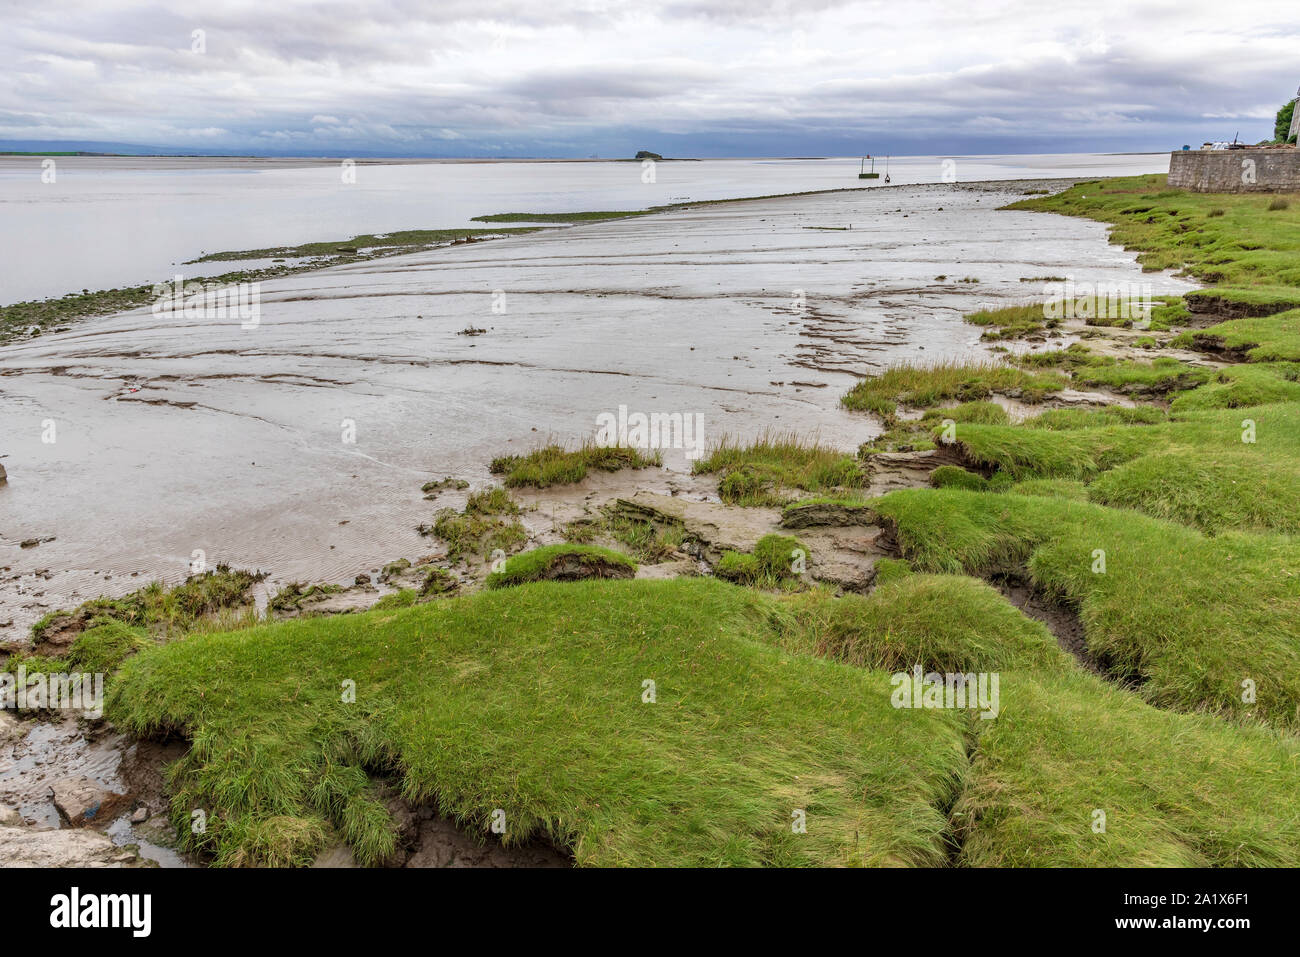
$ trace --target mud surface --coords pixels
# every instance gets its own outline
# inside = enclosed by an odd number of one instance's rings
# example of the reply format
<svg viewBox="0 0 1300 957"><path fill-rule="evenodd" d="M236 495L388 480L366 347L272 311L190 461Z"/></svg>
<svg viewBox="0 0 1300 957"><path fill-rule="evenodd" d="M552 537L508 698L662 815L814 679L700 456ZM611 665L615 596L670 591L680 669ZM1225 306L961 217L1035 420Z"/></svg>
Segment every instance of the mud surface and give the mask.
<svg viewBox="0 0 1300 957"><path fill-rule="evenodd" d="M1076 610L1036 591L1029 580L1024 575L1007 575L995 579L991 582L1003 595L1025 615L1045 624L1055 637L1060 647L1074 656L1081 665L1096 674L1105 674L1104 670L1087 647L1084 625Z"/></svg>
<svg viewBox="0 0 1300 957"><path fill-rule="evenodd" d="M180 580L193 556L271 572L268 588L293 580L349 582L394 557L428 550L413 529L449 501L424 502L420 484L449 475L486 485L488 460L544 441L593 438L600 412L700 413L706 442L727 433L747 437L767 428L794 430L851 451L877 431L870 418L841 411L837 399L859 376L895 361L983 354L979 328L960 322L966 310L1031 298L1020 278L1069 272L1079 281L1153 281L1157 292L1183 291L1186 283L1142 274L1132 255L1107 244L1102 223L995 209L1035 184L1024 182L981 187L916 186L709 206L347 266L263 283L259 326L243 330L237 320L155 316L146 309L93 321L0 351L0 429L8 478L0 497L0 639L17 640L43 612L102 594L122 594L153 578ZM664 482L689 470L683 450L667 450ZM481 336L456 335L470 325L489 330ZM42 442L52 421L57 441Z"/></svg>

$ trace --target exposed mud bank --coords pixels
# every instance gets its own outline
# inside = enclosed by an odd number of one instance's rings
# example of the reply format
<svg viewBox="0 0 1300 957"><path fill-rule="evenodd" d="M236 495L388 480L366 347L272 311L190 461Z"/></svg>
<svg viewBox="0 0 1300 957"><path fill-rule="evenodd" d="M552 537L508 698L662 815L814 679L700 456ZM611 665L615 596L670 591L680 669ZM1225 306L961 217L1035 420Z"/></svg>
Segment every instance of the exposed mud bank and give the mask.
<svg viewBox="0 0 1300 957"><path fill-rule="evenodd" d="M817 435L822 443L850 450L872 437L879 426L838 406L839 395L859 377L897 361L988 355L979 330L960 321L967 310L1024 301L1027 277L1070 272L1081 282L1154 281L1158 292L1182 292L1186 282L1140 272L1133 255L1108 244L1103 223L997 210L1029 189L1059 189L1070 181L907 186L713 204L348 265L262 283L260 325L130 311L5 348L0 418L8 480L0 493L0 639L18 640L43 613L101 595L120 595L155 577L175 583L200 550L209 562L270 571L270 589L297 580L350 585L359 573L374 574L392 555L420 555L421 481L449 475L481 485L490 458L548 437L572 442L593 436L598 414L619 409L702 414L707 441L726 433L744 439L768 427ZM688 481L681 458L667 461L675 480ZM44 421L57 423L58 442L42 442ZM30 539L51 539L37 548L17 547Z"/></svg>
<svg viewBox="0 0 1300 957"><path fill-rule="evenodd" d="M438 814L432 806L411 807L391 790L386 803L398 833L398 849L394 858L385 864L389 867L416 868L561 868L574 866L572 855L541 838L519 844L506 844L494 833L474 834L456 822ZM358 866L347 844L335 843L323 850L312 866L319 868L349 868Z"/></svg>
<svg viewBox="0 0 1300 957"><path fill-rule="evenodd" d="M1191 292L1184 297L1191 315L1190 326L1206 326L1233 319L1268 316L1300 307L1300 298L1282 300L1271 302L1253 302L1209 292Z"/></svg>

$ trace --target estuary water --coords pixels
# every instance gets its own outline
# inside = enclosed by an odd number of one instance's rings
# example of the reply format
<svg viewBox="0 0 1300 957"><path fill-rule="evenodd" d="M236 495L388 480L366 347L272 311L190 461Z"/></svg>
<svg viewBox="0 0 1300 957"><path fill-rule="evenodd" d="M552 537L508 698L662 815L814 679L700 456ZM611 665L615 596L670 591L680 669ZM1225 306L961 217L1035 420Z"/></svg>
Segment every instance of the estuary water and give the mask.
<svg viewBox="0 0 1300 957"><path fill-rule="evenodd" d="M763 159L660 162L651 171L638 162L549 162L361 161L347 168L338 160L88 157L54 157L51 171L40 157L0 157L0 305L75 292L158 282L181 270L187 278L226 271L230 264L179 267L203 253L345 239L358 235L399 230L470 227L472 217L493 213L639 209L671 203L884 184L881 180L858 180L861 158L814 160ZM1011 156L896 157L887 160L889 178L895 185L1047 177L1113 176L1167 171L1168 154L1046 154ZM885 172L886 159L878 158L875 171Z"/></svg>

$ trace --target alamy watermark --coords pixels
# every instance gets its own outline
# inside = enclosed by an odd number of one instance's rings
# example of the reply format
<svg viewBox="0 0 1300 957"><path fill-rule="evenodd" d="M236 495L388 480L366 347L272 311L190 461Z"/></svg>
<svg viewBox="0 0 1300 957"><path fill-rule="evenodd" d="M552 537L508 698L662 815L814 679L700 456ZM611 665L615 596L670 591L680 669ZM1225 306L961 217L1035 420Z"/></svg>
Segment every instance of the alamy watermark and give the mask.
<svg viewBox="0 0 1300 957"><path fill-rule="evenodd" d="M154 303L151 308L154 316L182 315L186 318L201 319L238 319L242 329L254 329L260 324L260 282L243 282L211 288L200 282L186 282L179 273L172 281L156 284L153 288Z"/></svg>
<svg viewBox="0 0 1300 957"><path fill-rule="evenodd" d="M1050 298L1043 305L1044 319L1097 319L1143 321L1150 318L1154 298L1152 284L1126 281L1111 283L1065 282L1053 282L1045 284L1044 291Z"/></svg>
<svg viewBox="0 0 1300 957"><path fill-rule="evenodd" d="M979 710L981 719L995 719L999 712L999 673L923 673L920 665L915 665L911 672L899 672L891 676L891 685L895 687L890 700L894 708L918 708Z"/></svg>
<svg viewBox="0 0 1300 957"><path fill-rule="evenodd" d="M102 718L104 697L104 673L58 673L54 674L36 673L29 676L25 665L19 664L16 673L6 672L0 673L0 708L23 710L83 710L88 718Z"/></svg>
<svg viewBox="0 0 1300 957"><path fill-rule="evenodd" d="M693 460L703 456L705 448L703 413L629 413L627 405L619 405L617 413L603 412L596 416L597 434L596 443L603 446L617 446L649 450L662 449L683 449L687 459Z"/></svg>

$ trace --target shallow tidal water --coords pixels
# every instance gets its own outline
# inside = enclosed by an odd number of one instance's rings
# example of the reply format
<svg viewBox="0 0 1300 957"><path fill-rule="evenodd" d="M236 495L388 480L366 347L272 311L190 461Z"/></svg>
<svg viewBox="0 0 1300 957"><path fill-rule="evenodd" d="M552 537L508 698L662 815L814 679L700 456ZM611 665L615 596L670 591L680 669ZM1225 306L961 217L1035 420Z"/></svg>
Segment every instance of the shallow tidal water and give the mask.
<svg viewBox="0 0 1300 957"><path fill-rule="evenodd" d="M181 272L187 278L224 273L231 264L182 265L206 252L265 248L407 229L483 227L471 217L495 213L641 209L664 204L884 184L857 180L860 159L741 159L656 163L652 175L638 162L361 161L346 171L338 160L92 157L56 157L51 171L40 157L0 157L0 305L74 292L155 283ZM888 171L894 185L1054 176L1094 177L1166 171L1168 154L1046 154L1013 156L893 157Z"/></svg>
<svg viewBox="0 0 1300 957"><path fill-rule="evenodd" d="M571 443L595 436L600 414L627 410L699 415L706 443L728 434L751 438L767 429L796 431L850 451L878 430L869 417L840 410L838 398L862 375L898 361L987 355L965 311L1032 300L1043 287L1024 278L1069 275L1077 281L1150 282L1154 294L1186 291L1187 282L1141 272L1132 254L1109 244L1099 222L996 208L1021 197L1029 183L995 187L909 186L709 206L459 246L302 274L261 284L259 323L128 311L0 350L0 438L9 484L0 487L0 567L0 638L16 639L44 610L139 587L151 578L182 579L193 556L271 572L273 581L349 581L385 561L436 551L414 528L456 497L425 502L420 484L448 475L487 485L489 459L552 439ZM683 450L665 454L670 469L690 468ZM21 540L54 538L23 550ZM57 441L41 441L53 421Z"/></svg>

